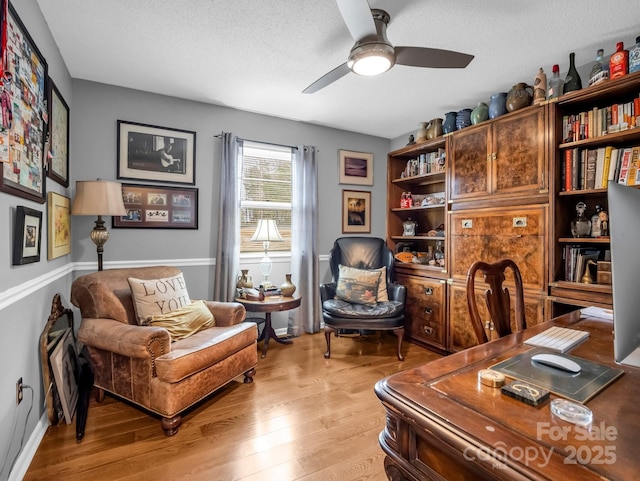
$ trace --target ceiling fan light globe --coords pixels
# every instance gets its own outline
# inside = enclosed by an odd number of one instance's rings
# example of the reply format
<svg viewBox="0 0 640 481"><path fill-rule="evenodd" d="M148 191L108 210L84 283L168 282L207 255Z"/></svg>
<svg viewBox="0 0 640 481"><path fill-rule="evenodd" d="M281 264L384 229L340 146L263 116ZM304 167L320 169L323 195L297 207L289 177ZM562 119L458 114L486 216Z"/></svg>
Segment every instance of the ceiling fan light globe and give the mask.
<svg viewBox="0 0 640 481"><path fill-rule="evenodd" d="M365 76L374 76L385 72L391 68L395 62L395 54L392 46L385 44L368 44L360 45L351 51L347 64L354 73Z"/></svg>

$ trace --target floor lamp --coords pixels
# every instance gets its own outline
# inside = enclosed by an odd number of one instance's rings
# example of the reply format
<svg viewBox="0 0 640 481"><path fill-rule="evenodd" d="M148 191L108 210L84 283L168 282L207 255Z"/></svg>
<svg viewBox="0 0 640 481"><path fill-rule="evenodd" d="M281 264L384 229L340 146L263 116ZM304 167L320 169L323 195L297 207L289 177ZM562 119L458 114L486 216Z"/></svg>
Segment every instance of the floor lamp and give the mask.
<svg viewBox="0 0 640 481"><path fill-rule="evenodd" d="M272 269L272 262L268 255L268 250L270 242L274 241L278 242L282 242L283 240L278 230L275 219L260 219L255 232L250 240L255 242L259 241L263 242L264 256L261 260L260 264L260 268L264 278L260 286L266 289L272 287L271 282L267 279Z"/></svg>
<svg viewBox="0 0 640 481"><path fill-rule="evenodd" d="M76 181L76 193L71 212L72 215L97 215L97 219L94 227L90 234L91 239L97 247L98 259L98 270L103 271L103 255L104 245L109 238L109 233L101 216L124 216L128 214L123 202L121 183L98 179L94 181Z"/></svg>

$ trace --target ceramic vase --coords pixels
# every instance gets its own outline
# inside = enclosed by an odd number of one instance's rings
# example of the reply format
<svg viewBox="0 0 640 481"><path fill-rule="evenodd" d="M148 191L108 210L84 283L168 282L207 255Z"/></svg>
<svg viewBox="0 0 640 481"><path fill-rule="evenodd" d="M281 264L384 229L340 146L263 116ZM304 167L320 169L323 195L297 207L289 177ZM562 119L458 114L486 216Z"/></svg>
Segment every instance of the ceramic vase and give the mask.
<svg viewBox="0 0 640 481"><path fill-rule="evenodd" d="M456 130L456 112L449 112L445 114L445 119L443 125L443 133L445 134L453 132Z"/></svg>
<svg viewBox="0 0 640 481"><path fill-rule="evenodd" d="M238 278L236 286L238 288L253 288L253 284L251 276L248 273L248 269L242 269L241 274Z"/></svg>
<svg viewBox="0 0 640 481"><path fill-rule="evenodd" d="M499 92L492 95L490 100L489 107L489 118L492 119L496 118L507 113L506 103L507 93L505 92Z"/></svg>
<svg viewBox="0 0 640 481"><path fill-rule="evenodd" d="M443 118L436 118L431 120L428 124L427 131L427 139L433 139L438 137L443 134Z"/></svg>
<svg viewBox="0 0 640 481"><path fill-rule="evenodd" d="M289 297L291 297L295 291L296 290L296 286L292 283L291 278L291 274L285 274L285 282L278 287L280 288L282 296Z"/></svg>
<svg viewBox="0 0 640 481"><path fill-rule="evenodd" d="M460 130L471 125L471 120L470 118L472 110L467 108L468 109L462 109L457 113L456 118L456 126L457 130Z"/></svg>
<svg viewBox="0 0 640 481"><path fill-rule="evenodd" d="M507 111L512 112L531 105L533 96L533 88L525 83L521 82L515 85L514 85L507 95L506 103Z"/></svg>
<svg viewBox="0 0 640 481"><path fill-rule="evenodd" d="M488 120L489 116L489 109L488 105L484 102L480 102L477 106L471 113L470 119L472 124L475 125L480 123L486 120Z"/></svg>
<svg viewBox="0 0 640 481"><path fill-rule="evenodd" d="M419 128L417 132L415 142L419 143L427 140L427 122L421 122L418 124Z"/></svg>

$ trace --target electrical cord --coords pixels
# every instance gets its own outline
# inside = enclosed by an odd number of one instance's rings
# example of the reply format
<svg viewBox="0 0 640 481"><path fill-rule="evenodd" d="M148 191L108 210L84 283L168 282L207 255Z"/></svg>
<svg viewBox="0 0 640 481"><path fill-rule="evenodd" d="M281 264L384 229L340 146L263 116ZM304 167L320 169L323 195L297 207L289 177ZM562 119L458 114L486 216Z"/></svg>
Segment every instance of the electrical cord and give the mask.
<svg viewBox="0 0 640 481"><path fill-rule="evenodd" d="M8 479L8 477L12 470L23 448L27 425L30 414L33 408L34 394L33 388L29 385L23 384L23 393L27 388L31 393L31 402L28 411L26 415L25 420L23 431L20 442L20 446L15 456L12 461L6 478L2 477L2 473L3 474L7 466L7 461L11 447L11 443L7 446L7 450L4 457L3 461L2 470L0 470L0 480ZM15 416L14 423L10 440L14 438L15 431L16 431L18 416Z"/></svg>

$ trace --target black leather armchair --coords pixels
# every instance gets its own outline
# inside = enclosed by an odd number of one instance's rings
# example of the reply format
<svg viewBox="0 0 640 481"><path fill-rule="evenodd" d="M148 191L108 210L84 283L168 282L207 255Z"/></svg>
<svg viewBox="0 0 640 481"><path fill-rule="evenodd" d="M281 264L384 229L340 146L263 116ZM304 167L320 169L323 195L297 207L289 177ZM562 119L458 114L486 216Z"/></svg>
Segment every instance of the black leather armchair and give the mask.
<svg viewBox="0 0 640 481"><path fill-rule="evenodd" d="M332 282L320 286L323 319L325 324L324 329L327 347L324 357L329 359L331 347L331 334L340 329L351 330L392 330L397 337L397 354L400 361L404 360L402 353L402 343L404 335L404 311L406 295L406 287L395 283L394 256L383 239L371 237L343 237L337 239L329 254L329 260L332 277ZM366 305L351 303L335 297L340 265L364 270L386 268L386 281L388 301L378 302L373 305Z"/></svg>

